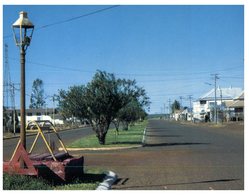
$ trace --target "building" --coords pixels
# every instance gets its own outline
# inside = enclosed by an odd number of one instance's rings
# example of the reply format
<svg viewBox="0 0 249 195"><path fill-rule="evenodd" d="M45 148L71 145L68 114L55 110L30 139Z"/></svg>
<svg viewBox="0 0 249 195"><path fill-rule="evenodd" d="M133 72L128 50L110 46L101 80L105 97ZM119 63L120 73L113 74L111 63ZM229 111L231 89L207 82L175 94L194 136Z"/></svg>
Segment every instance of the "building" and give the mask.
<svg viewBox="0 0 249 195"><path fill-rule="evenodd" d="M234 100L228 104L227 103L227 107L226 120L235 121L245 120L244 119L244 90L238 97L234 98Z"/></svg>
<svg viewBox="0 0 249 195"><path fill-rule="evenodd" d="M227 88L222 88L218 87L216 91L216 103L217 117L218 121L224 121L228 114L232 115L233 110L237 110L228 106L232 106L236 98L238 98L243 92L241 88L231 88L233 87ZM214 88L210 90L210 91L203 95L197 100L193 102L193 116L194 120L205 121L215 121L216 116L215 109L215 90Z"/></svg>
<svg viewBox="0 0 249 195"><path fill-rule="evenodd" d="M44 108L41 108L37 109L26 109L26 123L30 122L31 121L48 120L52 122L54 124L60 124L60 125L64 124L63 120L60 119L62 118L58 118L59 114L57 109L48 108L42 109ZM12 131L13 127L13 118L15 118L16 124L16 128L18 128L18 121L22 120L21 119L20 114L20 110L15 110L15 113L13 110L7 109L9 110L4 110L4 112L6 120L4 124L4 127L5 131Z"/></svg>

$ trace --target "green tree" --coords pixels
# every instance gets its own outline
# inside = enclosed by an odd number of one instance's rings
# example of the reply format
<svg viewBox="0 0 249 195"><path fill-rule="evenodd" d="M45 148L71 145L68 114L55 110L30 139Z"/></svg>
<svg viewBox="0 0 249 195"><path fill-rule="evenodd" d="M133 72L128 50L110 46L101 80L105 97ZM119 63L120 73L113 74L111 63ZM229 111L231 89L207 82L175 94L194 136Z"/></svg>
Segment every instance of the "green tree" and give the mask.
<svg viewBox="0 0 249 195"><path fill-rule="evenodd" d="M173 114L176 110L180 110L180 102L176 100L172 103L171 108Z"/></svg>
<svg viewBox="0 0 249 195"><path fill-rule="evenodd" d="M120 109L117 115L117 117L114 121L114 123L116 127L117 133L119 129L119 125L121 121L123 124L123 129L127 131L130 124L135 122L138 120L142 119L142 120L146 117L147 113L145 111L143 107L145 106L148 105L149 101L146 105L141 105L136 99L132 99L127 105Z"/></svg>
<svg viewBox="0 0 249 195"><path fill-rule="evenodd" d="M87 111L86 102L84 98L86 91L86 87L83 85L79 85L81 86L74 86L70 87L68 91L64 90L60 90L58 95L56 99L57 100L59 105L58 105L60 112L64 117L65 118L76 117L80 119L82 122L87 116Z"/></svg>
<svg viewBox="0 0 249 195"><path fill-rule="evenodd" d="M28 107L37 109L39 108L43 108L45 104L44 95L43 82L42 80L37 78L37 79L33 81L32 90L30 100L30 106Z"/></svg>
<svg viewBox="0 0 249 195"><path fill-rule="evenodd" d="M107 73L104 71L97 71L92 80L92 81L87 84L87 86L76 86L69 88L69 91L60 90L59 95L59 106L63 113L68 116L73 115L83 120L86 118L90 123L98 138L100 144L105 144L105 138L108 131L111 123L117 116L119 110L125 106L130 102L132 98L136 99L140 104L145 104L148 98L146 95L145 90L137 86L135 81L122 79L117 79L114 74Z"/></svg>

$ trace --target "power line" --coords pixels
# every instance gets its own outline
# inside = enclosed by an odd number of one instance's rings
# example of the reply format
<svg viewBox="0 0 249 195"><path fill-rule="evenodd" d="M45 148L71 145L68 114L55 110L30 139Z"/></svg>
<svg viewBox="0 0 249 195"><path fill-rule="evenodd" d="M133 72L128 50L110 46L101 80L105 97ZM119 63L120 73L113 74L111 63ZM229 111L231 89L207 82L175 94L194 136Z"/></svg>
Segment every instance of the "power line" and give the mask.
<svg viewBox="0 0 249 195"><path fill-rule="evenodd" d="M55 69L71 71L78 72L95 73L95 71L78 69L76 68L63 67L50 64L46 64L37 62L29 61L27 59L26 63L29 64L31 64L46 67L55 68ZM177 72L173 72L168 71L166 72L171 75L167 75L167 77L172 76L172 77L181 76L189 76L198 74L198 75L202 74L206 74L211 72L209 71L203 71L188 73ZM151 74L146 74L126 73L128 74L122 73L115 73L115 74L123 76L134 76L138 77L139 76L143 77L160 76L160 75L165 76L165 73L162 73L162 70L161 73L157 74L149 73ZM9 59L17 61L20 61L16 58L9 58ZM227 71L232 69L230 68L226 69L223 69L223 71L227 70ZM180 78L177 80L184 80L187 78L182 79ZM204 77L202 77L194 77L200 79ZM164 81L164 80L156 80L156 82L159 81ZM236 68L237 70L237 66L233 68ZM234 78L236 77L231 77ZM219 71L218 69L217 71ZM227 76L226 78L228 78Z"/></svg>
<svg viewBox="0 0 249 195"><path fill-rule="evenodd" d="M100 9L84 14L74 17L70 18L60 21L59 21L49 24L44 25L37 28L36 27L36 31L39 30L53 26L69 22L82 18L90 16L96 14L107 11L108 10L121 6L119 5L112 5L114 6L110 6L105 8ZM7 35L2 37L4 38L4 39L12 37L14 35Z"/></svg>
<svg viewBox="0 0 249 195"><path fill-rule="evenodd" d="M65 23L70 22L74 20L75 20L85 17L99 13L115 8L121 5L113 5L115 6L110 6L106 8L100 9L95 11L80 15L80 16L73 17L68 19L56 22L42 26L36 29L38 30L49 27L56 25Z"/></svg>

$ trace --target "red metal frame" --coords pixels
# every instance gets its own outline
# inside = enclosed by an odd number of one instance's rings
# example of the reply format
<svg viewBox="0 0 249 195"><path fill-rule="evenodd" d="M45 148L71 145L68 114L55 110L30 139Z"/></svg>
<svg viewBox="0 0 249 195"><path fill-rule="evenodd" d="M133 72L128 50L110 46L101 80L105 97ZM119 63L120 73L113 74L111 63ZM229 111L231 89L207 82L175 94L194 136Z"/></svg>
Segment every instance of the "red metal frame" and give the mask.
<svg viewBox="0 0 249 195"><path fill-rule="evenodd" d="M3 162L3 171L10 174L16 174L27 175L40 176L50 180L65 181L69 181L77 177L82 177L84 173L84 157L75 158L69 155L69 154L51 122L49 122L52 126L52 127L64 149L64 152L55 154L52 151L49 147L48 143L44 135L43 136L42 128L36 123L38 129L38 133L31 148L29 153L26 151L20 141L19 141L11 159L9 162ZM41 154L31 154L33 148L36 142L39 135L42 137L46 146L49 149L49 153ZM24 167L22 167L20 161L22 160L24 163Z"/></svg>

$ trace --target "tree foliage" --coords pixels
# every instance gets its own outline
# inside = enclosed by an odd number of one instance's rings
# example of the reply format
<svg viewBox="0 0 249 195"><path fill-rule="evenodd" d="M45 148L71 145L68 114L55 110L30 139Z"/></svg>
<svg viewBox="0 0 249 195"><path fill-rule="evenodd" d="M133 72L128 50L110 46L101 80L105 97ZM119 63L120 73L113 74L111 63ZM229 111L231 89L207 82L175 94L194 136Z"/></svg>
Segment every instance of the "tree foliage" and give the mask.
<svg viewBox="0 0 249 195"><path fill-rule="evenodd" d="M171 108L173 114L176 110L180 110L180 102L176 100L172 103Z"/></svg>
<svg viewBox="0 0 249 195"><path fill-rule="evenodd" d="M117 132L119 127L120 122L124 123L123 124L123 128L124 130L128 130L128 126L132 123L133 123L138 120L143 120L147 115L147 114L144 109L142 105L135 99L132 99L127 105L120 109L114 122L114 123L116 127Z"/></svg>
<svg viewBox="0 0 249 195"><path fill-rule="evenodd" d="M118 117L119 111L127 105L134 99L140 106L149 106L149 100L144 89L137 86L135 80L128 80L116 78L114 74L111 74L104 71L97 71L92 80L85 86L76 86L70 87L68 91L62 90L59 91L59 106L64 115L69 116L73 116L77 117L82 120L87 119L90 123L98 138L100 144L105 144L105 138L108 131L110 125L112 121Z"/></svg>
<svg viewBox="0 0 249 195"><path fill-rule="evenodd" d="M43 82L42 80L37 78L37 79L33 81L32 90L30 100L30 106L28 107L37 109L39 108L43 108L45 104L44 95Z"/></svg>

